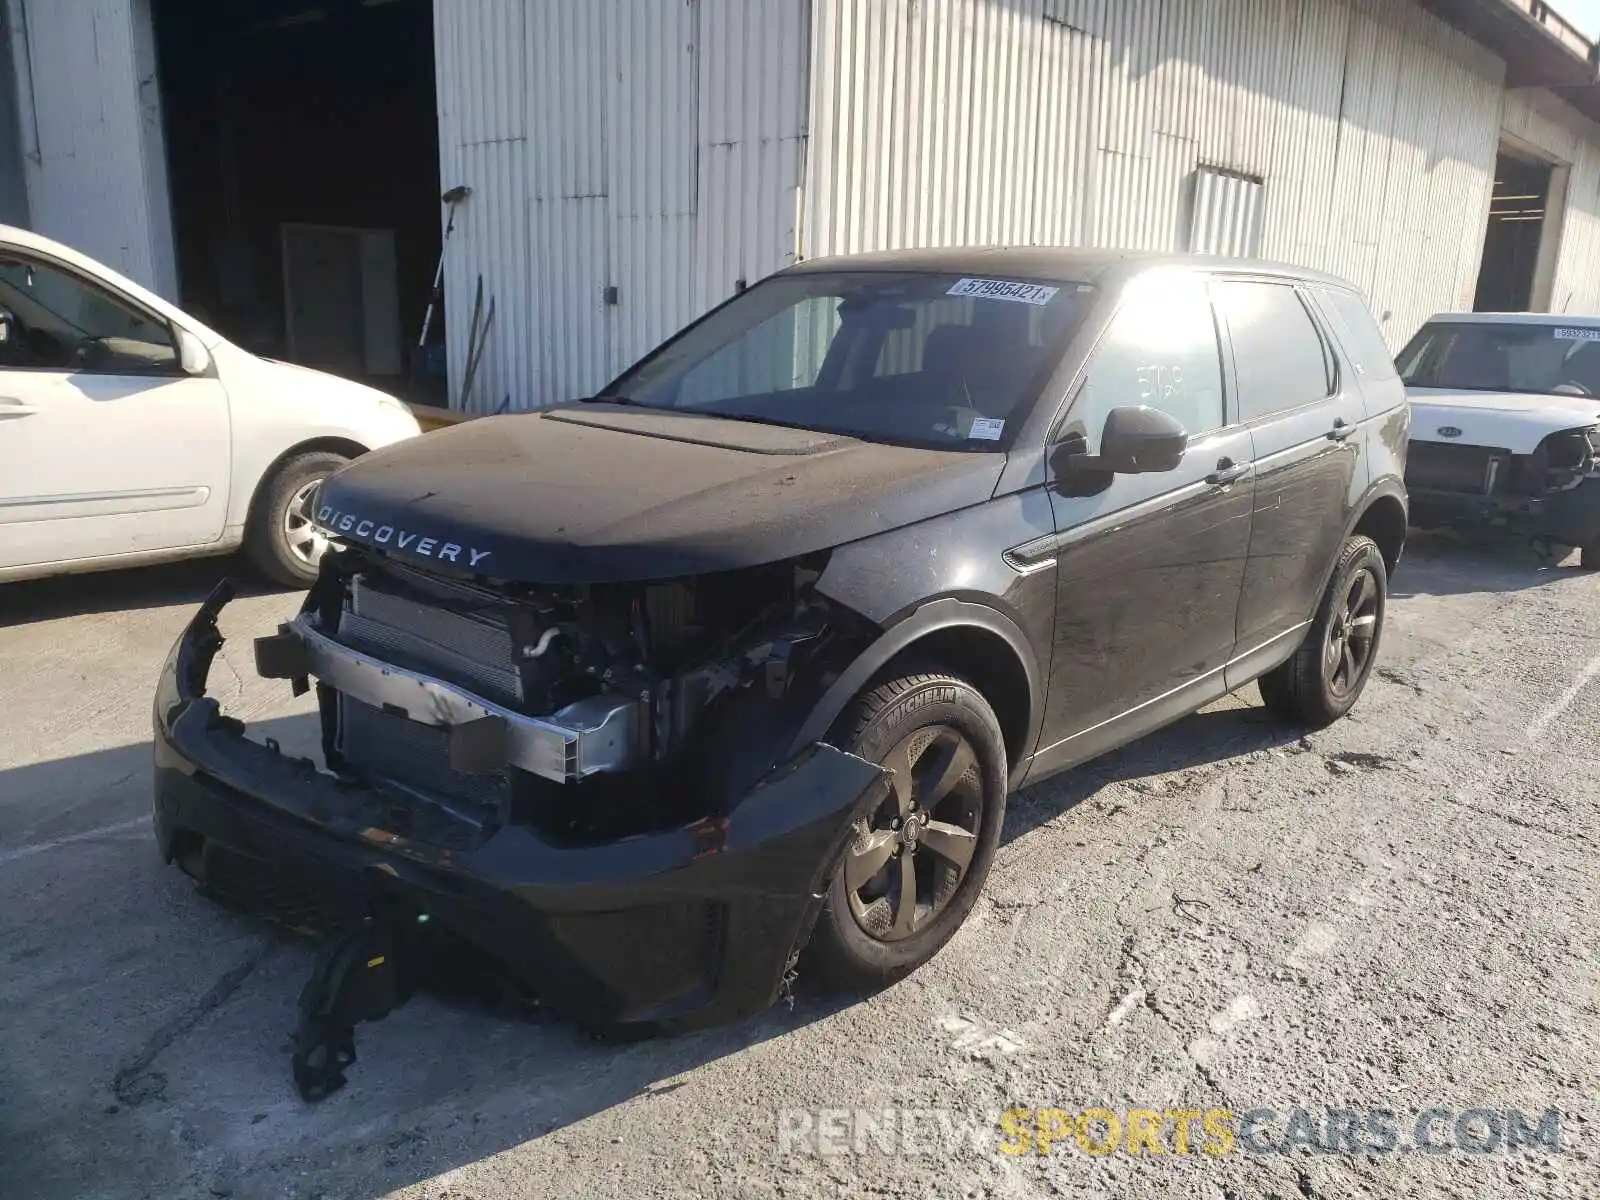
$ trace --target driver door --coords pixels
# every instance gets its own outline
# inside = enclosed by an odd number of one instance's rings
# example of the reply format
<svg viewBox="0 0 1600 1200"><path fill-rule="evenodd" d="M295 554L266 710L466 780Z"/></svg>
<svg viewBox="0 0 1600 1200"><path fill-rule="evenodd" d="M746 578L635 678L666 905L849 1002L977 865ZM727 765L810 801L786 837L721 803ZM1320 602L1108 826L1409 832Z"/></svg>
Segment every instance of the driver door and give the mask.
<svg viewBox="0 0 1600 1200"><path fill-rule="evenodd" d="M0 248L0 553L0 569L208 545L222 536L230 478L231 437L227 395L213 370L196 377L183 372L174 331L164 319L105 282L39 257Z"/></svg>
<svg viewBox="0 0 1600 1200"><path fill-rule="evenodd" d="M1057 570L1056 637L1044 729L1036 775L1076 764L1168 722L1225 693L1224 669L1237 643L1236 621L1250 542L1253 488L1251 438L1226 405L1217 327L1204 279L1188 274L1175 278L1151 276L1133 283L1093 356L1057 439L1080 438L1088 453L1098 453L1100 432L1111 408L1149 405L1177 418L1189 434L1188 450L1174 470L1116 475L1095 494L1075 495L1052 490Z"/></svg>

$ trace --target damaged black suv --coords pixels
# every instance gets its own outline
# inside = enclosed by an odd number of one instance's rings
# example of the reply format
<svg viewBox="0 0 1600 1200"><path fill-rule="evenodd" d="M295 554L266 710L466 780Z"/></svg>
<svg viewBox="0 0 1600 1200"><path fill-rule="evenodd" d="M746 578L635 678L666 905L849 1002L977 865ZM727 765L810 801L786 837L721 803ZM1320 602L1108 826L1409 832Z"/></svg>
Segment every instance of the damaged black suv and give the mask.
<svg viewBox="0 0 1600 1200"><path fill-rule="evenodd" d="M261 674L318 689L325 764L297 760L256 742L205 693L226 585L208 601L171 652L155 702L155 814L161 852L224 896L316 895L298 918L399 912L460 934L545 998L597 1025L675 1030L748 1013L770 1002L796 970L851 987L889 982L932 957L971 911L1000 840L1008 793L1156 729L1255 679L1274 713L1315 726L1338 719L1363 691L1382 635L1387 579L1403 550L1408 407L1395 375L1363 367L1383 346L1360 297L1340 280L1267 264L1050 249L897 252L803 263L758 283L671 339L594 397L537 413L489 417L371 454L325 481L315 517L336 542L297 619L255 647Z"/></svg>

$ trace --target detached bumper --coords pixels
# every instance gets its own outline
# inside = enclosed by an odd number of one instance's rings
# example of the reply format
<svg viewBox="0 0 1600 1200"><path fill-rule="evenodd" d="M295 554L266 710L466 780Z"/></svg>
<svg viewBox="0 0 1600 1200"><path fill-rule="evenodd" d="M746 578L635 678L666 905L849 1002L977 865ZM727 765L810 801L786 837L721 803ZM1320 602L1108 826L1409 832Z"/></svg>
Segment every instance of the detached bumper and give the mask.
<svg viewBox="0 0 1600 1200"><path fill-rule="evenodd" d="M207 600L175 645L162 670L154 708L154 822L162 854L225 894L270 892L308 914L357 914L378 899L416 910L491 954L547 1001L592 1023L676 1030L740 1018L772 1002L792 954L809 934L829 872L842 850L853 812L880 799L889 785L886 771L821 743L776 769L722 816L678 829L577 849L552 846L527 829L507 825L469 851L406 839L380 827L385 797L245 738L242 724L223 715L204 689L213 657L223 643L215 619L233 594L225 583Z"/></svg>

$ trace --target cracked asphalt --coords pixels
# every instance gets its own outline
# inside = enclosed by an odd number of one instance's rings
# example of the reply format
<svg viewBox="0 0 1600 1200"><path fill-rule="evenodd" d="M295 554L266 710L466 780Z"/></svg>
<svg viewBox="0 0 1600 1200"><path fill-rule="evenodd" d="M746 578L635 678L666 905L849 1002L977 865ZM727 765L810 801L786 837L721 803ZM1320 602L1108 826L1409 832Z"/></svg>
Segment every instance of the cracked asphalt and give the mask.
<svg viewBox="0 0 1600 1200"><path fill-rule="evenodd" d="M1086 768L1012 798L1004 845L974 917L933 964L884 994L840 1000L812 995L802 974L799 1000L738 1027L622 1047L592 1044L567 1025L423 997L359 1035L348 1089L314 1108L294 1096L285 1045L311 955L306 945L214 906L156 858L149 829L148 709L158 664L224 563L0 587L0 1194L9 1197L398 1197L456 1200L533 1196L1285 1197L1595 1196L1600 1188L1600 581L1567 565L1543 567L1519 548L1416 536L1396 577L1378 673L1351 719L1309 737L1267 720L1253 688ZM1264 1153L1160 1153L1090 1155L1069 1135L1048 1153L1004 1154L994 1116L1010 1108L1067 1110L1394 1111L1403 1147L1423 1110L1560 1111L1560 1149L1321 1152L1280 1121ZM296 596L263 592L234 602L211 689L260 734L308 751L316 739L306 704L251 676L248 642L296 608Z"/></svg>

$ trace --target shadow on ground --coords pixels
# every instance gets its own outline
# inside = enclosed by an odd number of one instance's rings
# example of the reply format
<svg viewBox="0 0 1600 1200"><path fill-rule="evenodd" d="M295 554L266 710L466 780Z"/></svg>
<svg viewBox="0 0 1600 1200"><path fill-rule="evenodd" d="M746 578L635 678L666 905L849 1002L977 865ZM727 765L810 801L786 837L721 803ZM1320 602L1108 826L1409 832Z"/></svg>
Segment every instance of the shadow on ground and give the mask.
<svg viewBox="0 0 1600 1200"><path fill-rule="evenodd" d="M227 556L131 569L62 576L0 585L0 624L17 625L55 619L202 602L218 581L231 575L240 585L240 595L257 595L290 590L264 580L241 556Z"/></svg>
<svg viewBox="0 0 1600 1200"><path fill-rule="evenodd" d="M1403 560L1389 587L1392 597L1441 596L1472 593L1517 591L1546 585L1554 581L1584 575L1576 553L1558 545L1549 555L1529 544L1528 538L1493 529L1466 530L1410 530Z"/></svg>

